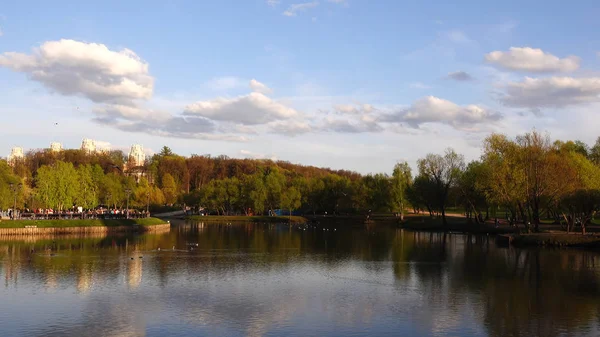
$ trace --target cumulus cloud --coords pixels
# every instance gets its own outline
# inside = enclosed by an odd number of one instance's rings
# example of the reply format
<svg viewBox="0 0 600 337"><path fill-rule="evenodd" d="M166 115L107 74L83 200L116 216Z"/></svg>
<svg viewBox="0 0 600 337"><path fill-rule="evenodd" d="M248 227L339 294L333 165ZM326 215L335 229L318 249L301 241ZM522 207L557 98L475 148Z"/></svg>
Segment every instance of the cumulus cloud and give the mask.
<svg viewBox="0 0 600 337"><path fill-rule="evenodd" d="M458 81L469 81L473 80L473 77L471 75L464 71L457 71L455 72L451 72L445 77L448 79L450 79Z"/></svg>
<svg viewBox="0 0 600 337"><path fill-rule="evenodd" d="M172 115L166 112L157 111L136 106L112 105L106 105L96 107L91 111L94 115L93 121L97 123L115 128L127 132L139 132L168 137L209 139L218 136L227 136L225 135L217 134L215 122L207 118L196 116L182 116Z"/></svg>
<svg viewBox="0 0 600 337"><path fill-rule="evenodd" d="M113 104L104 104L106 105L97 106L92 108L92 112L96 117L104 119L122 119L132 121L144 120L148 121L163 122L171 118L170 113L150 109L146 109L136 106Z"/></svg>
<svg viewBox="0 0 600 337"><path fill-rule="evenodd" d="M298 112L292 108L288 107L269 98L261 93L254 92L250 94L233 98L218 98L213 100L196 102L187 106L184 111L184 115L193 116L200 116L219 121L226 121L246 125L251 125L264 124L272 121L283 120L298 116Z"/></svg>
<svg viewBox="0 0 600 337"><path fill-rule="evenodd" d="M300 12L306 11L319 5L319 1L315 1L311 2L295 4L291 4L288 8L283 14L283 15L288 16L290 17L295 16Z"/></svg>
<svg viewBox="0 0 600 337"><path fill-rule="evenodd" d="M215 140L241 142L248 141L248 137L228 134L217 133L215 123L207 118L188 116L172 116L172 117L160 123L145 120L133 121L116 120L111 118L105 118L99 117L92 119L97 123L108 126L127 132L139 132L162 137L167 137L191 139Z"/></svg>
<svg viewBox="0 0 600 337"><path fill-rule="evenodd" d="M562 59L554 55L547 53L540 49L536 49L528 47L511 47L509 51L505 52L501 51L494 51L485 55L486 61L499 67L511 70L542 73L557 72L572 72L579 68L580 59L575 56L568 56Z"/></svg>
<svg viewBox="0 0 600 337"><path fill-rule="evenodd" d="M488 123L492 123L502 119L502 115L484 108L477 105L472 105L460 106L450 101L432 96L428 96L415 101L410 107L385 116L382 120L395 123L405 123L414 128L419 128L422 124L429 123L437 123L446 124L458 129L464 130L474 125Z"/></svg>
<svg viewBox="0 0 600 337"><path fill-rule="evenodd" d="M278 5L280 4L280 0L266 0L266 2L268 5L273 7Z"/></svg>
<svg viewBox="0 0 600 337"><path fill-rule="evenodd" d="M326 131L330 131L342 133L352 133L375 132L383 131L383 127L379 125L375 116L364 115L357 119L344 119L328 117L325 120L325 121L321 127L321 130Z"/></svg>
<svg viewBox="0 0 600 337"><path fill-rule="evenodd" d="M252 79L249 85L252 91L267 95L272 94L273 90L264 84L254 79Z"/></svg>
<svg viewBox="0 0 600 337"><path fill-rule="evenodd" d="M514 107L539 108L545 107L556 108L561 108L569 106L599 101L600 97L600 78L580 78L564 77L534 78L526 77L522 82L510 82L504 88L504 92L500 94L500 100L506 105Z"/></svg>
<svg viewBox="0 0 600 337"><path fill-rule="evenodd" d="M342 114L367 114L371 113L376 110L375 109L372 105L368 104L336 104L338 105L334 105L333 109L335 113Z"/></svg>
<svg viewBox="0 0 600 337"><path fill-rule="evenodd" d="M282 121L274 122L268 124L271 133L281 134L290 136L294 136L311 132L312 128L308 123L301 121L290 120L286 121Z"/></svg>
<svg viewBox="0 0 600 337"><path fill-rule="evenodd" d="M63 39L58 41L49 41L34 49L31 54L12 52L7 52L0 55L0 66L8 68L14 71L26 73L30 78L41 83L51 90L64 95L74 95L86 97L95 102L129 104L138 99L147 99L152 96L154 79L149 74L148 64L143 61L132 51L128 49L114 51L102 44L88 43L72 40Z"/></svg>

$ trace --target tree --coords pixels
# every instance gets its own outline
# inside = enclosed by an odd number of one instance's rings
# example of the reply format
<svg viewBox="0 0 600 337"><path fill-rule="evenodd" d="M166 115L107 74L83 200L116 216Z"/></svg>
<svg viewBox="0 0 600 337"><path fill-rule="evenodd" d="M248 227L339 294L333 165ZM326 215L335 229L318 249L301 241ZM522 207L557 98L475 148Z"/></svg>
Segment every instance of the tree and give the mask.
<svg viewBox="0 0 600 337"><path fill-rule="evenodd" d="M0 209L6 209L14 207L14 191L10 190L10 185L16 186L17 184L21 183L21 179L12 173L11 170L6 161L0 159ZM17 190L18 195L17 198L19 202L20 197L23 192L22 190Z"/></svg>
<svg viewBox="0 0 600 337"><path fill-rule="evenodd" d="M400 216L402 222L404 219L404 209L407 203L407 191L412 182L412 178L411 169L407 162L397 163L394 168L391 181L391 194L392 202L395 208L400 210Z"/></svg>
<svg viewBox="0 0 600 337"><path fill-rule="evenodd" d="M436 188L435 190L437 199L441 211L443 224L447 229L446 208L447 200L450 188L456 183L461 173L464 169L464 156L456 154L455 150L448 148L443 156L434 154L428 154L425 158L418 160L419 174L434 183Z"/></svg>
<svg viewBox="0 0 600 337"><path fill-rule="evenodd" d="M177 187L174 179L172 175L168 173L167 173L163 176L162 181L162 191L164 195L166 203L170 205L174 204L177 200Z"/></svg>
<svg viewBox="0 0 600 337"><path fill-rule="evenodd" d="M469 219L473 214L477 223L481 217L480 208L486 208L487 210L488 204L483 186L477 183L484 180L489 171L485 163L478 161L473 161L467 165L465 170L458 179L457 185L459 193L459 198L465 206Z"/></svg>
<svg viewBox="0 0 600 337"><path fill-rule="evenodd" d="M286 178L284 174L280 172L279 168L272 168L265 178L265 185L267 198L266 199L269 210L273 211L279 207L281 203L282 194L286 184Z"/></svg>
<svg viewBox="0 0 600 337"><path fill-rule="evenodd" d="M301 195L299 191L293 185L284 191L281 201L281 205L282 209L286 209L289 210L289 215L291 216L292 211L298 209L301 205Z"/></svg>
<svg viewBox="0 0 600 337"><path fill-rule="evenodd" d="M76 200L79 192L78 172L74 168L73 164L60 161L58 161L52 166L42 166L38 171L36 179L37 192L42 198L46 206L52 207L61 210L67 208L71 208Z"/></svg>

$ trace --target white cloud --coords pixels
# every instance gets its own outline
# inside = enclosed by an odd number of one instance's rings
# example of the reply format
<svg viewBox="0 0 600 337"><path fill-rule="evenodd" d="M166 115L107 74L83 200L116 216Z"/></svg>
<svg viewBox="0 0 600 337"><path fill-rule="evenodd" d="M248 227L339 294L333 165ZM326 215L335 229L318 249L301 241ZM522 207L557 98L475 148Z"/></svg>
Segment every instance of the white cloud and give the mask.
<svg viewBox="0 0 600 337"><path fill-rule="evenodd" d="M414 82L410 84L410 88L417 89L429 89L432 87L420 82Z"/></svg>
<svg viewBox="0 0 600 337"><path fill-rule="evenodd" d="M353 133L374 132L378 132L383 131L383 127L382 127L377 123L377 119L375 116L367 115L363 115L356 119L343 119L328 117L325 120L320 129L324 131L330 131L342 133Z"/></svg>
<svg viewBox="0 0 600 337"><path fill-rule="evenodd" d="M326 0L329 2L339 4L346 4L347 2L347 0Z"/></svg>
<svg viewBox="0 0 600 337"><path fill-rule="evenodd" d="M372 105L368 104L338 104L333 106L334 112L341 114L368 114L374 111L375 109Z"/></svg>
<svg viewBox="0 0 600 337"><path fill-rule="evenodd" d="M544 107L557 108L588 103L595 102L600 100L600 77L584 78L561 77L539 78L534 78L526 77L522 82L511 82L504 86L504 92L500 94L500 99L504 104L514 107L539 108Z"/></svg>
<svg viewBox="0 0 600 337"><path fill-rule="evenodd" d="M446 78L458 81L469 81L473 80L473 77L471 75L464 71L458 71L454 72L449 72Z"/></svg>
<svg viewBox="0 0 600 337"><path fill-rule="evenodd" d="M293 109L275 101L260 93L255 92L250 94L233 98L219 98L207 101L202 101L191 104L186 107L183 114L189 116L200 116L219 121L226 121L246 125L254 125L263 124L278 120L283 120L298 116L298 112Z"/></svg>
<svg viewBox="0 0 600 337"><path fill-rule="evenodd" d="M0 55L0 66L28 74L30 78L43 84L51 90L64 95L76 95L88 98L95 102L104 102L130 104L137 99L147 99L152 96L154 79L149 75L148 64L143 61L131 50L112 51L102 44L90 43L64 39L57 41L49 41L44 43L38 48L34 48L31 54L7 52Z"/></svg>
<svg viewBox="0 0 600 337"><path fill-rule="evenodd" d="M502 118L501 114L489 110L477 105L472 105L460 106L450 101L432 96L428 96L415 101L409 108L401 110L383 117L384 121L396 123L406 123L412 127L417 128L426 123L437 123L446 124L460 130L471 129L473 125L496 122Z"/></svg>
<svg viewBox="0 0 600 337"><path fill-rule="evenodd" d="M580 59L575 56L568 56L562 59L549 53L547 53L540 49L536 49L528 47L511 47L508 52L498 51L493 51L485 56L486 61L490 63L503 68L512 70L543 73L556 72L572 72L579 68Z"/></svg>
<svg viewBox="0 0 600 337"><path fill-rule="evenodd" d="M137 121L141 120L150 121L163 122L171 118L170 114L165 112L141 108L136 106L113 104L108 104L104 105L98 106L92 108L92 112L96 117L104 119L120 119L132 121Z"/></svg>
<svg viewBox="0 0 600 337"><path fill-rule="evenodd" d="M270 123L268 125L272 133L283 134L283 135L294 136L307 133L312 131L312 127L308 123L299 121L291 120L286 121L281 121Z"/></svg>
<svg viewBox="0 0 600 337"><path fill-rule="evenodd" d="M295 16L300 12L306 11L319 5L319 1L314 1L312 2L296 4L291 4L288 8L283 14L283 15L291 17L291 16Z"/></svg>
<svg viewBox="0 0 600 337"><path fill-rule="evenodd" d="M206 82L204 86L212 90L223 91L234 89L242 87L245 85L246 81L240 78L232 76L226 76L214 78Z"/></svg>
<svg viewBox="0 0 600 337"><path fill-rule="evenodd" d="M276 156L272 154L266 155L267 154L258 153L247 150L240 150L239 153L243 156L247 158L258 159L269 159L273 161L277 161L278 160L277 156Z"/></svg>
<svg viewBox="0 0 600 337"><path fill-rule="evenodd" d="M266 0L266 2L269 6L273 7L278 5L280 4L280 0Z"/></svg>
<svg viewBox="0 0 600 337"><path fill-rule="evenodd" d="M267 95L268 94L272 94L273 90L264 84L254 79L252 79L249 85L252 91L255 92Z"/></svg>

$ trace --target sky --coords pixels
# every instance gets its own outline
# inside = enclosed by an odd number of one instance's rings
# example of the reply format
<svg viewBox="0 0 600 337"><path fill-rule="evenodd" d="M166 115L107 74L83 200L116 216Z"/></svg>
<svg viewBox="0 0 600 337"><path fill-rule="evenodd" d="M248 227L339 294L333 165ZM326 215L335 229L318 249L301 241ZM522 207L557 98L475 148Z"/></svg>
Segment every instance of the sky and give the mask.
<svg viewBox="0 0 600 337"><path fill-rule="evenodd" d="M270 158L302 164L352 170L362 173L392 172L395 162L406 161L412 166L428 153L443 153L449 146L472 161L480 157L482 140L494 131L511 137L535 130L549 133L551 139L578 139L592 145L600 134L600 34L599 6L593 1L572 1L568 7L561 1L462 1L450 3L441 1L303 0L140 1L56 1L9 1L0 7L0 156L7 156L14 145L29 149L49 147L50 142L61 142L65 148L78 148L83 138L92 138L105 147L127 150L132 144L142 144L149 154L166 145L180 155L225 155L236 158Z"/></svg>

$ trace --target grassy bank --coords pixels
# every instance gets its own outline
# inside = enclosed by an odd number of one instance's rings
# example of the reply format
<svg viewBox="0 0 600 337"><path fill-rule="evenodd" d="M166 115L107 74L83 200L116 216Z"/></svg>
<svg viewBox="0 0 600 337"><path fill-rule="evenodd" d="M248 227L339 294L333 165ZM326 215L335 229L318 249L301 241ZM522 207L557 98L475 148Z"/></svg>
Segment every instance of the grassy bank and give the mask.
<svg viewBox="0 0 600 337"><path fill-rule="evenodd" d="M568 247L600 248L600 235L583 235L575 233L570 234L562 233L536 233L532 234L515 235L512 240L513 244L519 246L545 246Z"/></svg>
<svg viewBox="0 0 600 337"><path fill-rule="evenodd" d="M308 222L308 219L300 216L290 216L292 217L284 216L192 216L187 218L189 220L207 222L243 222L266 223L280 223L285 222L300 223L304 223Z"/></svg>
<svg viewBox="0 0 600 337"><path fill-rule="evenodd" d="M406 217L404 222L398 224L402 228L419 231L447 231L481 234L489 233L490 234L502 234L515 232L515 228L502 224L497 229L493 223L477 224L474 220L470 221L463 217L451 216L447 216L447 227L444 227L441 217L431 217L424 215L411 215Z"/></svg>
<svg viewBox="0 0 600 337"><path fill-rule="evenodd" d="M83 227L100 227L104 226L108 227L140 225L141 226L149 226L165 224L166 221L156 218L145 218L141 219L111 219L107 220L97 219L92 219L56 220L6 220L0 221L0 228L24 228L28 226L35 226L38 228L60 228Z"/></svg>

